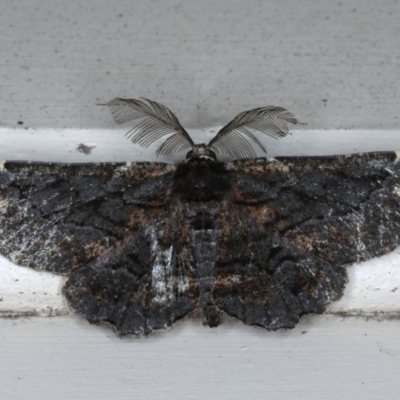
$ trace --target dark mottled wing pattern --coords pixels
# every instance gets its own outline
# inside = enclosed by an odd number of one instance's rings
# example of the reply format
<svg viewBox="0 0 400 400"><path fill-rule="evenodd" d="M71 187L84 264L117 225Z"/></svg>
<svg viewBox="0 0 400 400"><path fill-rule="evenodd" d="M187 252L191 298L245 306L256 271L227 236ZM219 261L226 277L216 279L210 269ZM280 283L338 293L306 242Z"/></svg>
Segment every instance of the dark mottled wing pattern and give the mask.
<svg viewBox="0 0 400 400"><path fill-rule="evenodd" d="M351 156L241 160L225 163L197 156L175 166L158 163L116 164L51 164L7 162L0 164L0 252L18 264L69 275L63 291L71 306L92 322L107 322L121 334L146 334L169 326L192 311L202 310L206 325L217 326L221 321L221 311L250 325L258 325L267 329L292 328L303 314L323 312L329 303L340 298L347 279L345 266L383 254L400 245L400 166L397 153L372 153Z"/></svg>
<svg viewBox="0 0 400 400"><path fill-rule="evenodd" d="M400 244L400 165L397 153L374 153L346 156L305 158L281 157L276 159L240 160L225 164L231 173L233 182L232 197L225 203L222 217L218 257L215 269L216 283L213 293L215 303L218 308L250 325L257 325L269 329L292 328L303 314L323 312L329 303L340 298L347 279L345 266L389 252Z"/></svg>
<svg viewBox="0 0 400 400"><path fill-rule="evenodd" d="M92 322L109 322L122 334L146 334L153 330L165 328L194 309L196 286L193 280L193 265L180 227L183 222L178 208L170 207L175 166L161 163L73 164L6 162L1 164L0 179L0 252L17 264L68 275L68 280L64 288L64 292L71 306Z"/></svg>

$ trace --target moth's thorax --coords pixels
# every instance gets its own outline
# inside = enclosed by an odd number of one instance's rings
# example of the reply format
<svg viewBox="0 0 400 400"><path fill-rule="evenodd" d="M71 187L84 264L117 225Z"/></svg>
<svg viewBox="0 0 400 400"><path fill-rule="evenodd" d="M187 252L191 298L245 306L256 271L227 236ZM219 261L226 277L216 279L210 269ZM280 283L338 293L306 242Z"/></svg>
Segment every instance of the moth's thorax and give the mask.
<svg viewBox="0 0 400 400"><path fill-rule="evenodd" d="M174 185L175 193L188 201L204 201L221 200L231 188L230 174L226 169L225 164L216 160L202 156L195 156L178 165L174 180Z"/></svg>
<svg viewBox="0 0 400 400"><path fill-rule="evenodd" d="M192 149L192 150L187 153L185 162L187 162L193 159L213 160L216 161L217 159L215 152L212 151L206 144L202 143L203 144L196 144Z"/></svg>

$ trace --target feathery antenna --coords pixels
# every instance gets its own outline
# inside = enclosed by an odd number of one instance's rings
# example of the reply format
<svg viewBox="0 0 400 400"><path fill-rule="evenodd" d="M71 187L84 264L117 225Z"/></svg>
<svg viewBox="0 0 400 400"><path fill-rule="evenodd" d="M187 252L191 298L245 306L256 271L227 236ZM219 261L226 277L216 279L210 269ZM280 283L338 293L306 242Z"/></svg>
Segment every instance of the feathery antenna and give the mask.
<svg viewBox="0 0 400 400"><path fill-rule="evenodd" d="M203 149L201 155L207 148L215 156L214 152L218 154L223 153L235 158L255 158L256 154L251 144L247 139L251 139L254 143L266 153L266 149L250 130L258 131L275 138L280 138L289 134L288 124L302 124L292 114L282 107L269 106L257 108L239 113L233 120L223 127L207 145L196 145L187 132L182 126L176 116L166 107L148 99L143 100L115 98L107 104L98 104L108 106L116 123L121 124L135 120L142 120L125 134L132 142L147 147L160 138L169 134L173 134L157 149L156 156L169 154L189 149Z"/></svg>
<svg viewBox="0 0 400 400"><path fill-rule="evenodd" d="M239 113L232 121L222 128L212 140L208 143L208 147L213 150L218 154L221 152L228 155L239 158L247 157L251 158L256 156L253 148L243 136L244 134L266 153L266 149L264 147L252 133L249 129L256 130L275 138L283 137L289 134L289 129L287 123L296 124L301 124L292 114L282 107L268 106L267 107L257 108Z"/></svg>
<svg viewBox="0 0 400 400"><path fill-rule="evenodd" d="M166 107L156 102L146 99L142 100L116 98L108 103L98 105L104 105L108 106L114 119L117 124L122 124L131 121L140 119L142 120L125 134L133 143L136 143L146 148L159 138L169 134L174 133L157 151L157 155L162 154L167 154L187 148L192 148L194 143L175 115Z"/></svg>

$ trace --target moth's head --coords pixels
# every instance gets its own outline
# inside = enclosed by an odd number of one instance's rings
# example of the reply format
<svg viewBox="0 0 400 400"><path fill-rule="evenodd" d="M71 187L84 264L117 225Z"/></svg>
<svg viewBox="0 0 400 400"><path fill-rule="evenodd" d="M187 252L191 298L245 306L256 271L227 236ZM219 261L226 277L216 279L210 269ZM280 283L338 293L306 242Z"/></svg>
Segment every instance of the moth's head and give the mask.
<svg viewBox="0 0 400 400"><path fill-rule="evenodd" d="M202 144L194 144L192 150L188 152L186 156L186 160L197 159L202 159L216 161L217 159L216 153L209 148L206 144L202 143Z"/></svg>

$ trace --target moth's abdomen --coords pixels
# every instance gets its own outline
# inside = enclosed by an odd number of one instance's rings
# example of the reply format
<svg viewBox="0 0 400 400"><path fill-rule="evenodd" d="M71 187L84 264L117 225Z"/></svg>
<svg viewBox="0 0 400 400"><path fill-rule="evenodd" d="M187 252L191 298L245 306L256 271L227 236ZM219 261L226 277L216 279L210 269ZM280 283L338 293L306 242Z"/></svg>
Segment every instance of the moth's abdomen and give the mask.
<svg viewBox="0 0 400 400"><path fill-rule="evenodd" d="M187 203L185 208L186 214L186 226L188 233L195 269L195 276L198 281L200 294L199 301L199 307L203 309L206 324L210 326L217 326L221 322L219 313L216 308L212 297L212 293L215 283L215 264L218 251L218 243L220 227L220 212L221 207L219 203L215 201L207 202L191 202Z"/></svg>

